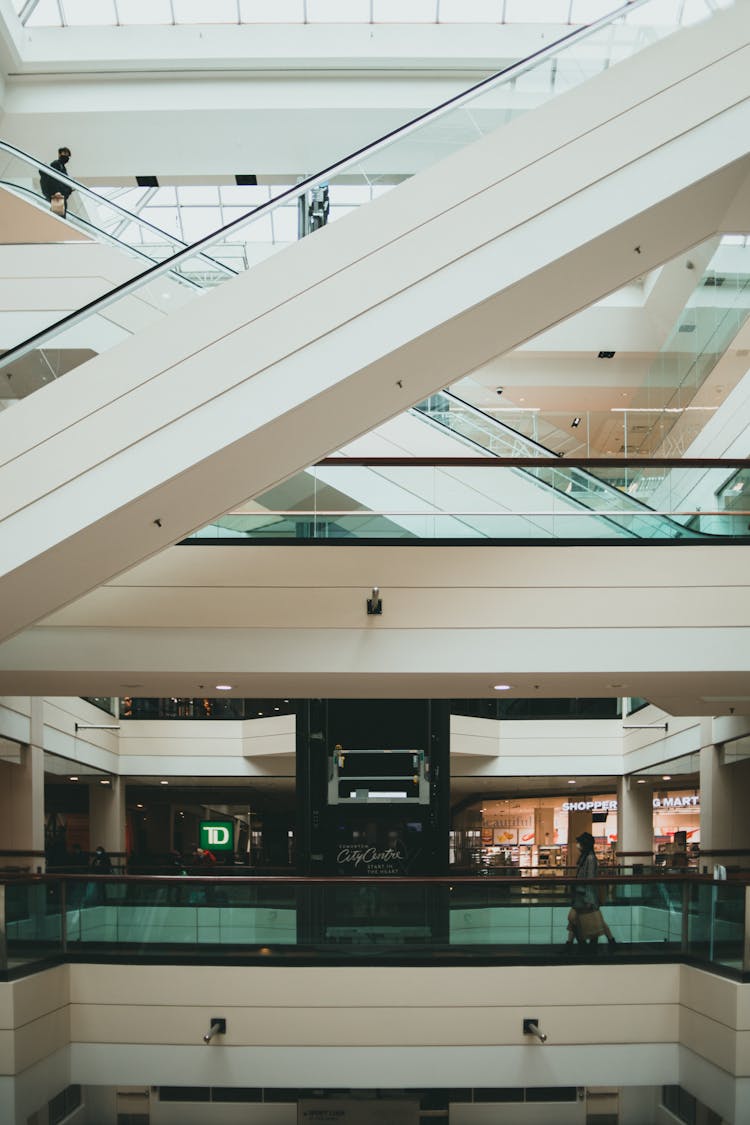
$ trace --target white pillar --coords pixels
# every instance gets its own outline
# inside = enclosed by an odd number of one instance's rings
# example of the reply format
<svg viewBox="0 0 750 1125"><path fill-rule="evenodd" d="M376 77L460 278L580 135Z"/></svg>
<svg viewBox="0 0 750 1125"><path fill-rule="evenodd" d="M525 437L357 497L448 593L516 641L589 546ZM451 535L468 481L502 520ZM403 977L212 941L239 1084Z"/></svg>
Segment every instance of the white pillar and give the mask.
<svg viewBox="0 0 750 1125"><path fill-rule="evenodd" d="M723 750L721 746L710 745L700 750L700 785L701 807L700 819L701 839L701 866L708 866L709 872L716 863L731 866L750 867L750 854L742 856L735 853L750 850L750 817L748 810L750 799L750 760L737 761L728 765L723 764Z"/></svg>
<svg viewBox="0 0 750 1125"><path fill-rule="evenodd" d="M639 784L634 777L625 776L618 779L618 837L617 854L620 863L628 867L634 864L652 865L653 857L653 794L650 784Z"/></svg>
<svg viewBox="0 0 750 1125"><path fill-rule="evenodd" d="M125 781L118 777L111 777L107 786L95 781L89 787L89 839L91 851L101 845L109 854L115 869L125 867Z"/></svg>
<svg viewBox="0 0 750 1125"><path fill-rule="evenodd" d="M32 872L44 869L44 757L42 748L42 699L31 699L30 743L19 746L18 761L0 761L0 866L24 869Z"/></svg>

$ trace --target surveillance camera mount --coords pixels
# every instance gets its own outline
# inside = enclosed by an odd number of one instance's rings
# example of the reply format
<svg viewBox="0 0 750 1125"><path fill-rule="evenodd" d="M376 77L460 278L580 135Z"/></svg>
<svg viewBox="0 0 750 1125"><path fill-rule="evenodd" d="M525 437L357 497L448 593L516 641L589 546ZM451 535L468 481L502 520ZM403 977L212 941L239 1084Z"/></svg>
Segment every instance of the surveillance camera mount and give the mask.
<svg viewBox="0 0 750 1125"><path fill-rule="evenodd" d="M367 610L367 615L382 615L382 600L380 597L380 592L379 587L373 585L371 596L366 602Z"/></svg>

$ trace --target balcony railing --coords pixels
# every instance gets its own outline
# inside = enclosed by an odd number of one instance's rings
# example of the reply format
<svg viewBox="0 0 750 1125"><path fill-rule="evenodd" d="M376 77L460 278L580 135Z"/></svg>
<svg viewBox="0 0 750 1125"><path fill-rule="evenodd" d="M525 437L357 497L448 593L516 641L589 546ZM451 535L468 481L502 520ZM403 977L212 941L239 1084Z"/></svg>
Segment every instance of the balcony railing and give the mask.
<svg viewBox="0 0 750 1125"><path fill-rule="evenodd" d="M532 964L607 958L619 961L683 961L739 979L750 979L747 906L750 882L745 876L721 882L701 875L648 877L614 876L584 882L596 888L603 915L617 943L565 945L573 883L566 878L346 878L96 877L39 876L6 881L2 889L0 971L6 976L21 975L62 960L177 961L316 964L385 963L399 964L474 963Z"/></svg>

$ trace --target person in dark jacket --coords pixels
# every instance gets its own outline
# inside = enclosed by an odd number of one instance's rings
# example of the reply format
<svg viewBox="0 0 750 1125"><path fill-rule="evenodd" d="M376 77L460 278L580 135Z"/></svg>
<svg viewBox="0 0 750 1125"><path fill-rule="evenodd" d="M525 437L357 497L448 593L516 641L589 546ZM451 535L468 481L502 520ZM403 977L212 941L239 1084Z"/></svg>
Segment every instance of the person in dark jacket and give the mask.
<svg viewBox="0 0 750 1125"><path fill-rule="evenodd" d="M110 857L104 848L100 844L96 849L91 861L90 871L94 874L103 875L112 873L112 865Z"/></svg>
<svg viewBox="0 0 750 1125"><path fill-rule="evenodd" d="M566 946L571 946L576 939L581 943L584 939L580 936L579 921L579 914L598 911L600 903L597 886L583 881L598 877L598 862L594 849L594 837L588 832L583 832L575 839L579 849L579 856L576 871L576 880L572 885L572 902L568 917ZM608 926L600 916L601 930L611 945L617 944ZM594 942L598 941L598 934L590 940Z"/></svg>
<svg viewBox="0 0 750 1125"><path fill-rule="evenodd" d="M70 185L53 177L47 171L40 171L40 189L46 200L51 203L53 196L58 195L63 196L64 214L67 214L67 200L73 189ZM58 157L49 166L66 175L66 166L71 156L70 148L63 146L58 151Z"/></svg>

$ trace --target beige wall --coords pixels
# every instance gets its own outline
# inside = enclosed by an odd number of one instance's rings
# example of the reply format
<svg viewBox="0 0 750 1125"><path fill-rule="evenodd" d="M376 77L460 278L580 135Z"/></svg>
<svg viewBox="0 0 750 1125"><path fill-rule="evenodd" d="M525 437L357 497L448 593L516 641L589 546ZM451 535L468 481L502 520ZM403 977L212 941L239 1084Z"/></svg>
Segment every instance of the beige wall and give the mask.
<svg viewBox="0 0 750 1125"><path fill-rule="evenodd" d="M0 986L0 1074L18 1073L65 1044L141 1044L198 1047L202 1057L218 1057L226 1047L280 1048L392 1048L426 1047L519 1049L527 1053L543 1051L547 1063L562 1048L586 1045L683 1044L731 1074L750 1077L750 988L690 967L675 965L596 965L429 968L273 967L106 965L77 964L59 967ZM212 1015L224 1015L228 1021L227 1037L205 1049L200 1043ZM549 1040L544 1048L522 1037L522 1019L536 1015Z"/></svg>
<svg viewBox="0 0 750 1125"><path fill-rule="evenodd" d="M91 1103L106 1123L107 1088L134 1085L398 1087L420 1086L585 1086L605 1084L642 1090L624 1120L633 1125L647 1088L680 1083L736 1125L744 1125L750 1090L750 988L687 966L598 964L542 967L370 968L88 965L65 965L0 986L0 1096L15 1075L26 1104L43 1083L33 1080L48 1059L54 1061L56 1089L72 1081L93 1087ZM200 1038L216 1014L228 1019L227 1038L204 1047ZM545 1045L522 1038L523 1017L536 1016L549 1038ZM454 1122L483 1125L485 1109L456 1106ZM287 1106L262 1121L279 1125L291 1120ZM160 1106L158 1122L192 1121ZM578 1121L572 1104L564 1121ZM65 1075L55 1060L65 1059ZM235 1119L227 1108L226 1125Z"/></svg>

